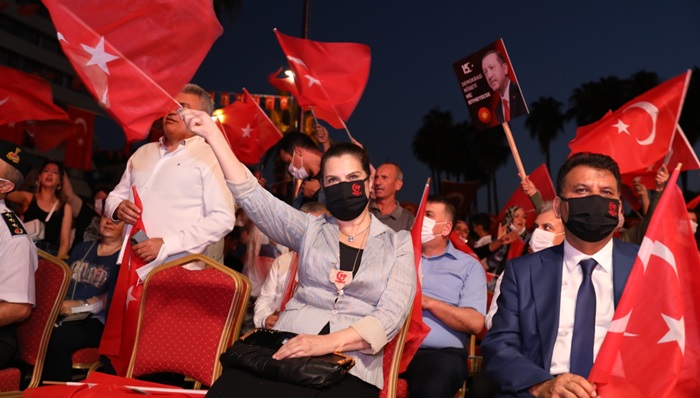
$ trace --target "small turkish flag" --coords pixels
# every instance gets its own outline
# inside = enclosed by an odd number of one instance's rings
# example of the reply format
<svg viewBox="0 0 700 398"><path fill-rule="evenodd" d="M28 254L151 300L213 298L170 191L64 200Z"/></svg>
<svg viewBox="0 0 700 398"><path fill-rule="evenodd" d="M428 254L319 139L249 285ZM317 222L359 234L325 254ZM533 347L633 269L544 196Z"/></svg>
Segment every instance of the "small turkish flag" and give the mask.
<svg viewBox="0 0 700 398"><path fill-rule="evenodd" d="M529 229L532 226L537 215L536 210L527 194L526 194L519 185L499 214L499 219L502 219L507 209L513 206L518 206L524 209L527 220L526 224ZM556 195L554 187L550 176L545 164L541 164L538 168L533 171L528 177L538 190L543 201L552 201Z"/></svg>
<svg viewBox="0 0 700 398"><path fill-rule="evenodd" d="M224 127L224 131L233 151L240 161L250 165L258 163L267 150L276 144L282 137L279 131L260 107L258 102L244 88L244 95L245 101L237 101L222 109L218 116L221 123Z"/></svg>
<svg viewBox="0 0 700 398"><path fill-rule="evenodd" d="M316 117L325 121L335 128L340 129L345 127L344 122L348 120L360 99L368 80L371 56L369 47L363 44L351 43L327 43L296 38L282 34L275 29L275 33L292 70L295 78L294 82L298 91L297 100L302 107L310 106Z"/></svg>
<svg viewBox="0 0 700 398"><path fill-rule="evenodd" d="M92 161L94 124L95 116L93 113L80 109L72 107L67 107L68 113L75 127L75 135L66 140L65 149L65 167L74 168L84 170L90 170Z"/></svg>
<svg viewBox="0 0 700 398"><path fill-rule="evenodd" d="M143 285L136 271L146 264L131 252L131 246L128 241L124 247L123 254L114 292L99 348L99 353L108 357L119 376L124 376L128 367L134 346ZM129 235L129 239L140 230L147 234L141 212L137 221L133 226ZM131 188L134 196L134 204L143 211L142 203L135 186Z"/></svg>
<svg viewBox="0 0 700 398"><path fill-rule="evenodd" d="M700 259L681 191L677 185L679 171L675 169L653 215L608 332L597 356L589 379L598 385L598 394L603 397L647 397L662 398L697 397L700 386Z"/></svg>
<svg viewBox="0 0 700 398"><path fill-rule="evenodd" d="M411 313L410 318L410 322L403 353L401 359L400 368L400 372L405 371L425 338L429 333L431 329L423 322L422 293L420 274L421 275L420 269L422 260L422 248L421 235L426 206L429 193L430 182L429 178L425 185L415 219L414 223L410 231L414 250L414 258L417 275L417 286Z"/></svg>
<svg viewBox="0 0 700 398"><path fill-rule="evenodd" d="M572 154L582 152L591 152L609 155L618 163L621 174L642 170L662 159L667 154L679 118L692 71L687 72L663 83L628 102L615 112L608 112L599 122L577 128L576 137L568 143Z"/></svg>
<svg viewBox="0 0 700 398"><path fill-rule="evenodd" d="M52 88L49 83L40 77L32 75L4 66L0 65L0 125L32 120L36 121L51 120L58 120L69 121L68 114L53 102Z"/></svg>
<svg viewBox="0 0 700 398"><path fill-rule="evenodd" d="M154 120L179 107L173 98L194 75L213 43L224 32L214 13L211 1L198 0L188 2L186 6L179 0L119 2L104 0L95 0L87 2L80 0L43 0L51 15L62 48L86 87L98 101L123 127L129 142L145 138Z"/></svg>

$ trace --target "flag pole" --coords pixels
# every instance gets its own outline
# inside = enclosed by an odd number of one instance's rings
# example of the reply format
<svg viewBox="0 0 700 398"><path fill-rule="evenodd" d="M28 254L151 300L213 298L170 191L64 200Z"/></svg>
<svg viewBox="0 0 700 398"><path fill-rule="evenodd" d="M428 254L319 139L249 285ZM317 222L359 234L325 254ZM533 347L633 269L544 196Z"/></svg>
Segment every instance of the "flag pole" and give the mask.
<svg viewBox="0 0 700 398"><path fill-rule="evenodd" d="M525 179L527 176L523 165L516 145L511 131L508 122L503 122L502 125L507 139L519 173L521 178L521 181Z"/></svg>

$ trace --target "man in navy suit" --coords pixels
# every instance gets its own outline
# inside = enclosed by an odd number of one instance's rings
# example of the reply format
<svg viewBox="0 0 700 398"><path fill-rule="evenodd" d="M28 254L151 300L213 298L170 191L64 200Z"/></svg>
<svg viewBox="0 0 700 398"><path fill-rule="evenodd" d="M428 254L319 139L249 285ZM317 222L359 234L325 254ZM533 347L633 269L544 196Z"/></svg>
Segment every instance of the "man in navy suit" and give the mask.
<svg viewBox="0 0 700 398"><path fill-rule="evenodd" d="M509 74L508 65L503 56L499 51L493 50L486 53L482 58L482 69L486 80L490 87L497 95L497 102L494 110L499 123L507 122L512 119L527 113L527 109L518 85L509 78Z"/></svg>
<svg viewBox="0 0 700 398"><path fill-rule="evenodd" d="M612 236L622 214L620 203L620 176L617 164L609 156L587 153L578 153L569 158L559 171L557 178L557 196L554 201L555 215L563 220L566 231L566 239L563 244L512 260L506 267L498 301L499 309L493 319L493 326L482 342L486 374L500 387L502 397L596 397L595 386L586 380L594 359L613 318L615 306L618 302L635 259L638 246L614 240Z"/></svg>

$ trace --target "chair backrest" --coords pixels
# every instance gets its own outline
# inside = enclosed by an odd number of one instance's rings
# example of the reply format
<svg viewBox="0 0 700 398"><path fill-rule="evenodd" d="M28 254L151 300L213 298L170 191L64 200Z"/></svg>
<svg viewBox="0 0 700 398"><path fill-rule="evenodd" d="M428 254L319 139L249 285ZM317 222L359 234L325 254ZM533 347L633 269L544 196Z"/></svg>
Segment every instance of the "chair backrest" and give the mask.
<svg viewBox="0 0 700 398"><path fill-rule="evenodd" d="M380 398L392 398L397 396L397 390L398 378L403 350L406 340L411 319L412 311L409 311L406 319L399 333L389 342L384 347L383 359L384 385L380 393Z"/></svg>
<svg viewBox="0 0 700 398"><path fill-rule="evenodd" d="M33 367L32 379L28 387L35 387L39 384L45 355L53 328L70 282L71 272L69 266L61 260L41 250L38 250L39 259L35 277L36 304L29 318L18 325L17 332L20 350L20 359Z"/></svg>
<svg viewBox="0 0 700 398"><path fill-rule="evenodd" d="M173 372L192 378L209 387L221 372L219 357L226 348L233 334L239 333L250 292L250 283L246 277L202 255L189 255L158 267L147 277L143 291L136 335L136 342L126 376L132 377L161 372ZM191 271L181 266L193 261L202 261L208 266L204 269Z"/></svg>

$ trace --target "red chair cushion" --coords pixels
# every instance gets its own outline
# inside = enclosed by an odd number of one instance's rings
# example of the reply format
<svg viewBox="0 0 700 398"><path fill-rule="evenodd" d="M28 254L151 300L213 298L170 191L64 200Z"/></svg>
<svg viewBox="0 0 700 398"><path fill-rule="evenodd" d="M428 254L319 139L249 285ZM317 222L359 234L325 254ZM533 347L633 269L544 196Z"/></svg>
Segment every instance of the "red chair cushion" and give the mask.
<svg viewBox="0 0 700 398"><path fill-rule="evenodd" d="M15 368L8 368L0 370L0 392L14 391L18 391L20 387L20 376L21 378L20 370Z"/></svg>

